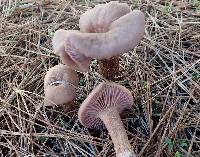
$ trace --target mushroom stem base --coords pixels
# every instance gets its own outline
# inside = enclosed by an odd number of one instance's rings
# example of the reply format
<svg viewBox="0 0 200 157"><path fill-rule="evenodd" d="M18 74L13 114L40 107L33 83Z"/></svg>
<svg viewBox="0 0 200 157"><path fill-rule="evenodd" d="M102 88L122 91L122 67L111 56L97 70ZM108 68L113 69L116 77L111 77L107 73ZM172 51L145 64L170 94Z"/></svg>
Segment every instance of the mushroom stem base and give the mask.
<svg viewBox="0 0 200 157"><path fill-rule="evenodd" d="M130 143L129 143L125 128L124 127L120 117L119 113L116 108L112 108L110 109L105 111L100 114L99 117L104 123L110 135L113 142L116 154L117 157L134 157L136 156L132 150L131 147Z"/></svg>
<svg viewBox="0 0 200 157"><path fill-rule="evenodd" d="M112 80L114 80L117 75L119 75L119 57L113 57L109 59L104 59L99 61L99 73L104 77L107 79Z"/></svg>

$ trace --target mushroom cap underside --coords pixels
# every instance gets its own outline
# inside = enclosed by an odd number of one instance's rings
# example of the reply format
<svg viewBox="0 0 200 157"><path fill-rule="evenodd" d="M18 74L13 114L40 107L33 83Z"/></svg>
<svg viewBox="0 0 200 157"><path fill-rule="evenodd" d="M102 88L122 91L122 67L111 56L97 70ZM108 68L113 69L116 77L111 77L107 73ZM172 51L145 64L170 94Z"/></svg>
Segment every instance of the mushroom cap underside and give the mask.
<svg viewBox="0 0 200 157"><path fill-rule="evenodd" d="M78 112L78 116L80 121L85 127L89 128L98 129L102 128L103 124L103 123L99 117L99 114L109 109L114 108L118 110L119 114L123 112L123 110L128 109L130 109L133 103L133 99L132 95L130 91L124 87L115 83L107 83L103 82L98 85L88 96L83 103L82 103Z"/></svg>

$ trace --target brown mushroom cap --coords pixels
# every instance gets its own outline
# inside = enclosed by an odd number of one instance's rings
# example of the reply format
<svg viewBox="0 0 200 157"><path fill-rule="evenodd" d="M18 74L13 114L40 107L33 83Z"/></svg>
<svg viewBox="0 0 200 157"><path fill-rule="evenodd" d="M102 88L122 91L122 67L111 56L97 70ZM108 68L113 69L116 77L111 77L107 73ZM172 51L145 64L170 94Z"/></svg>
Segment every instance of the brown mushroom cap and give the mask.
<svg viewBox="0 0 200 157"><path fill-rule="evenodd" d="M125 109L130 109L133 103L133 99L132 95L130 91L124 87L115 83L101 83L92 91L81 105L79 110L78 112L78 116L81 123L88 128L93 128L98 129L102 127L103 126L103 122L101 120L98 116L101 113L111 108L114 108L118 110L119 114Z"/></svg>
<svg viewBox="0 0 200 157"><path fill-rule="evenodd" d="M109 30L109 26L110 26L112 22L116 20L122 16L130 12L131 11L129 7L126 3L120 3L117 1L111 1L111 2L104 4L99 4L94 7L94 8L87 11L83 14L80 17L79 23L80 31L82 32L89 33L95 33L106 32Z"/></svg>
<svg viewBox="0 0 200 157"><path fill-rule="evenodd" d="M62 105L70 103L75 97L76 95L76 88L74 87L78 86L79 81L77 73L73 70L69 69L68 66L60 64L61 65L57 65L49 69L49 70L45 76L44 81L44 85L45 101L45 105L47 106L58 105Z"/></svg>
<svg viewBox="0 0 200 157"><path fill-rule="evenodd" d="M61 29L56 31L52 40L53 47L54 53L60 56L63 63L65 64L72 69L77 70L83 72L85 72L89 70L89 66L90 64L91 58L89 58L78 52L80 51L74 47L73 46L68 39L69 37L70 39L70 34L79 33L79 31L73 30L65 30Z"/></svg>
<svg viewBox="0 0 200 157"><path fill-rule="evenodd" d="M76 31L77 32L72 32L66 36L65 40L66 42L65 43L70 50L71 54L76 53L81 54L86 57L90 58L103 59L108 59L114 56L116 56L126 52L134 48L140 42L143 37L144 33L144 28L145 24L144 15L141 11L137 10L135 10L121 17L113 22L112 23L109 28L109 31L105 33L83 33Z"/></svg>

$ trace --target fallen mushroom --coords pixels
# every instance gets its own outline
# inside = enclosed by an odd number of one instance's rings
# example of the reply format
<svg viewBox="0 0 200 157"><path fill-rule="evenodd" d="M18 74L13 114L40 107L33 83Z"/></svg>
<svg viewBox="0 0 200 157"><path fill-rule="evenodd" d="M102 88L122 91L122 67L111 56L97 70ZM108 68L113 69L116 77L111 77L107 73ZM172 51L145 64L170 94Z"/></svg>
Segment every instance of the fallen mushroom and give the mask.
<svg viewBox="0 0 200 157"><path fill-rule="evenodd" d="M122 16L123 16L131 11L129 7L126 3L120 3L116 1L111 1L111 2L104 4L99 4L94 7L94 8L87 11L83 14L80 17L79 24L80 30L81 32L90 33L101 33L109 31L111 23L116 20ZM110 79L114 79L115 76L119 75L119 56L115 56L109 59L105 59L99 60L99 73L103 75L105 78Z"/></svg>
<svg viewBox="0 0 200 157"><path fill-rule="evenodd" d="M47 106L58 105L62 105L68 108L70 106L68 106L76 96L76 88L78 85L79 81L77 73L73 70L69 69L69 67L65 65L61 64L59 64L49 69L49 70L45 76L44 81L44 85L45 101L45 105Z"/></svg>
<svg viewBox="0 0 200 157"><path fill-rule="evenodd" d="M125 128L124 129L123 124L119 115L123 112L124 109L130 109L133 103L133 99L132 95L130 91L124 87L115 83L101 83L91 92L81 105L79 110L78 112L78 116L81 123L86 127L96 129L100 129L102 126L104 124L108 131L114 144L114 147L116 152L116 156L119 157L135 157L135 153L132 151L130 143L129 143Z"/></svg>
<svg viewBox="0 0 200 157"><path fill-rule="evenodd" d="M77 51L75 47L71 46L69 45L71 45L69 41L67 43L65 39L67 39L69 35L75 33L79 32L78 33L80 32L76 30L65 30L61 29L56 31L52 40L53 48L55 54L59 55L62 61L62 63L66 65L71 69L83 72L85 72L89 70L89 67L91 59L92 58L86 57L82 54L78 53L74 53ZM70 50L69 48L70 46Z"/></svg>

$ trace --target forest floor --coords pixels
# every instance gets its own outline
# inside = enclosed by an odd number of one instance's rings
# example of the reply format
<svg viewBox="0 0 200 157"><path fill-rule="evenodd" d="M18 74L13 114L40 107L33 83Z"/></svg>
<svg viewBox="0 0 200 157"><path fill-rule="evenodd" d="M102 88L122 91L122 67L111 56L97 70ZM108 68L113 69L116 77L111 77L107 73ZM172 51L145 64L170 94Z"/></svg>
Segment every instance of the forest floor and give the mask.
<svg viewBox="0 0 200 157"><path fill-rule="evenodd" d="M51 107L46 107L43 105L44 99L43 80L45 75L49 68L60 63L60 58L53 53L51 40L54 33L57 29L79 29L78 22L80 15L90 8L97 4L104 2L99 0L61 1L57 0L53 1L48 0L42 1L37 0L33 2L29 0L18 1L10 0L6 2L0 1L0 111L0 156L14 157L15 156L49 156L58 157L66 156L79 157L83 156L90 157L114 157L115 155L112 142L106 130L91 130L82 126L78 120L77 113L79 107L81 103L95 86L102 80L97 71L98 62L93 59L89 73L79 73L80 81L73 110L66 112L61 106ZM163 156L174 157L200 157L200 1L196 0L183 0L178 1L160 0L153 1L145 0L123 0L134 9L141 9L145 14L146 22L145 31L145 35L140 44L133 50L125 54L120 57L120 69L122 74L122 78L118 83L127 87L132 93L134 97L134 107L129 111L122 115L123 123L127 131L128 136L133 149L140 157L159 157Z"/></svg>

